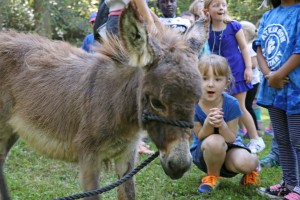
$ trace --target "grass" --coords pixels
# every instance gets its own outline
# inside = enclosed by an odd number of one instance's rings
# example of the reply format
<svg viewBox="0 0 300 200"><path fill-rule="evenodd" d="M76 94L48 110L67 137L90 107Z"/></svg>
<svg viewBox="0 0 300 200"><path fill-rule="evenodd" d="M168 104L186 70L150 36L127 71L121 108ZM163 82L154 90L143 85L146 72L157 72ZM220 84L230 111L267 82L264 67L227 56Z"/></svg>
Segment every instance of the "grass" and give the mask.
<svg viewBox="0 0 300 200"><path fill-rule="evenodd" d="M12 150L5 167L5 172L11 195L14 200L43 200L52 199L56 197L62 197L82 192L78 179L78 167L72 164L60 161L49 159L38 154L30 149L23 141L19 140ZM138 200L155 200L159 199L172 200L174 199L179 200L237 200L260 200L267 199L256 193L256 188L252 186L248 187L240 186L239 181L242 175L238 175L234 178L222 180L219 188L209 195L201 195L197 192L197 188L200 183L200 179L205 175L193 165L190 171L185 174L184 177L178 180L172 180L165 175L157 158L151 163L143 169L135 176L136 182L136 191ZM260 174L261 180L261 186L267 186L279 182L281 178L281 170L278 166L277 168L263 168ZM117 178L110 170L101 174L101 187L105 186L117 180ZM271 136L265 135L263 137L267 146L265 150L258 155L261 158L268 154L270 150ZM101 199L109 200L113 200L117 199L116 188L103 194ZM268 120L267 111L263 109L262 117L265 127ZM138 159L139 164L149 156L141 155ZM151 143L152 149L156 148Z"/></svg>

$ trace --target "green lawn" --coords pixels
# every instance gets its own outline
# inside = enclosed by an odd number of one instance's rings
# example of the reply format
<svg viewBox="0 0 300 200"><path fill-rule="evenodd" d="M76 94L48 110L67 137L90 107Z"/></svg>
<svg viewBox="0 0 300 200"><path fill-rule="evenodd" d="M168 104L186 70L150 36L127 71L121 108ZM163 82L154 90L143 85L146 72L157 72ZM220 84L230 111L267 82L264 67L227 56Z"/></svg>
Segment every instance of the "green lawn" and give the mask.
<svg viewBox="0 0 300 200"><path fill-rule="evenodd" d="M81 192L78 180L78 167L75 165L55 160L48 159L34 152L25 144L20 140L14 147L6 164L5 170L6 176L13 200L29 200L52 199L56 197L61 197ZM156 200L161 199L170 200L174 199L179 200L201 199L210 200L235 200L254 199L252 200L267 199L257 194L254 186L246 187L239 185L239 181L242 176L242 174L230 179L223 179L218 189L209 195L201 195L197 192L197 188L204 173L200 172L194 165L190 171L185 174L183 178L175 181L168 178L164 173L157 158L142 170L135 176L136 180L137 200ZM280 168L263 168L261 172L261 186L267 186L279 182L281 178L281 172ZM101 186L105 186L117 180L116 176L114 176L112 172L108 171L102 174L102 181ZM268 154L270 148L271 136L265 135L263 137L267 145L266 149L258 155L261 158ZM116 189L107 192L102 195L103 199L113 200L117 199L116 193ZM265 125L267 124L268 118L266 110L263 110L262 118ZM139 162L145 160L148 156L142 154L139 158ZM154 148L151 143L152 149Z"/></svg>

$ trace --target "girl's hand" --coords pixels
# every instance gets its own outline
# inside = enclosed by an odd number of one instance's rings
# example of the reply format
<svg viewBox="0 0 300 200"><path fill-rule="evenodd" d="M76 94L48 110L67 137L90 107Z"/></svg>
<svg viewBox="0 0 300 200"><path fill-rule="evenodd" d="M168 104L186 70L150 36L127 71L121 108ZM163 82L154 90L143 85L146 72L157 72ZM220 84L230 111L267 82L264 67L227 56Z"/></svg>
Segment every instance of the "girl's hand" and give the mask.
<svg viewBox="0 0 300 200"><path fill-rule="evenodd" d="M251 82L253 78L252 69L250 68L246 68L244 72L244 78L247 84L250 83L251 83Z"/></svg>
<svg viewBox="0 0 300 200"><path fill-rule="evenodd" d="M275 73L271 73L265 76L265 77L268 81L268 85L271 87L278 89L282 89L286 83L287 84L289 82L289 78L288 77L280 78L282 77L278 76L278 73L274 72Z"/></svg>
<svg viewBox="0 0 300 200"><path fill-rule="evenodd" d="M222 108L212 108L209 113L207 117L208 121L209 124L214 127L218 127L222 126L224 113L222 112Z"/></svg>

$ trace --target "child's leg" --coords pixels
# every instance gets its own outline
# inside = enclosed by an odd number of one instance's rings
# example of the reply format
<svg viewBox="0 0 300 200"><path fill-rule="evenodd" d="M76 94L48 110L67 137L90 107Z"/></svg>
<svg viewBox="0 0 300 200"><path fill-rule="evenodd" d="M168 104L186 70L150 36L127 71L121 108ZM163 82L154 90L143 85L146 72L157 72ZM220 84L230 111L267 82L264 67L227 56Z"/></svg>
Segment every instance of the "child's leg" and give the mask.
<svg viewBox="0 0 300 200"><path fill-rule="evenodd" d="M299 170L300 165L300 114L296 114L298 115L290 115L289 114L288 119L289 135L291 139L291 143L294 150L296 154L296 161L295 159L297 169ZM298 173L295 173L297 181L298 181L296 185L299 186L299 172L298 170Z"/></svg>
<svg viewBox="0 0 300 200"><path fill-rule="evenodd" d="M242 93L235 94L233 95L239 102L241 110L242 110L243 114L240 119L248 131L248 132L250 139L259 139L259 138L254 122L252 117L246 108L245 105L246 92L242 92Z"/></svg>
<svg viewBox="0 0 300 200"><path fill-rule="evenodd" d="M253 88L247 91L246 95L245 104L246 108L250 114L253 119L256 129L256 130L260 130L259 129L257 121L256 115L252 106L253 106L253 104L257 91L259 84L258 82L257 84L253 85Z"/></svg>
<svg viewBox="0 0 300 200"><path fill-rule="evenodd" d="M227 147L227 145L223 137L217 134L215 134L207 137L203 142L201 146L205 163L206 163L207 169L207 174L210 175L216 176L220 176L220 171L225 159Z"/></svg>
<svg viewBox="0 0 300 200"><path fill-rule="evenodd" d="M298 185L298 172L297 159L295 151L292 146L291 139L297 150L298 156L300 152L299 150L300 146L300 119L299 115L291 116L286 116L286 111L276 108L268 108L273 127L274 132L274 136L276 139L278 144L280 164L281 164L283 173L283 179L290 185Z"/></svg>
<svg viewBox="0 0 300 200"><path fill-rule="evenodd" d="M231 148L227 153L225 161L225 166L227 170L237 173L248 174L256 170L258 170L257 169L259 165L259 160L258 160L256 155L254 154L252 154L245 149L241 148Z"/></svg>

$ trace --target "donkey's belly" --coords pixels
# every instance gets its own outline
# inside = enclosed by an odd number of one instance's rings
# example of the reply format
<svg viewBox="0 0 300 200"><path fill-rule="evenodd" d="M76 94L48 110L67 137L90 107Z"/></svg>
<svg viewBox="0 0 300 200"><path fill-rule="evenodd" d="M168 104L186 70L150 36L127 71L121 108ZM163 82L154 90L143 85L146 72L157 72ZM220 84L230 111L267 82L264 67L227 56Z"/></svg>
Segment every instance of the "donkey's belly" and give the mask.
<svg viewBox="0 0 300 200"><path fill-rule="evenodd" d="M70 141L65 141L59 140L53 137L51 137L51 133L47 133L33 124L26 121L19 115L15 114L10 118L9 123L13 128L15 132L17 132L23 140L25 140L28 145L32 147L39 152L52 158L57 159L73 162L78 161L76 152Z"/></svg>

